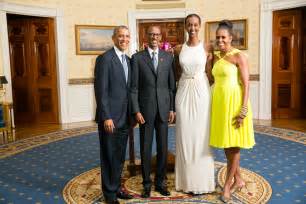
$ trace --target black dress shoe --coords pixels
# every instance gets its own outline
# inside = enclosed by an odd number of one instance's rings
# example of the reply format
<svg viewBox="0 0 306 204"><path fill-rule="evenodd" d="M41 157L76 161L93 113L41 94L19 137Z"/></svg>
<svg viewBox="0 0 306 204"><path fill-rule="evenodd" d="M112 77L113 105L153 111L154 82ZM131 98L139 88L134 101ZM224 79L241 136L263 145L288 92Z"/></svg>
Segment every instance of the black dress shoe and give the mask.
<svg viewBox="0 0 306 204"><path fill-rule="evenodd" d="M105 203L108 204L120 204L120 202L116 199L114 200L106 200Z"/></svg>
<svg viewBox="0 0 306 204"><path fill-rule="evenodd" d="M165 196L169 196L170 194L170 193L167 189L167 187L165 187L155 186L155 191L159 192L161 195Z"/></svg>
<svg viewBox="0 0 306 204"><path fill-rule="evenodd" d="M119 191L117 194L117 197L121 199L132 199L133 197L133 196L123 191Z"/></svg>
<svg viewBox="0 0 306 204"><path fill-rule="evenodd" d="M141 195L142 198L149 198L151 195L151 189L144 189Z"/></svg>

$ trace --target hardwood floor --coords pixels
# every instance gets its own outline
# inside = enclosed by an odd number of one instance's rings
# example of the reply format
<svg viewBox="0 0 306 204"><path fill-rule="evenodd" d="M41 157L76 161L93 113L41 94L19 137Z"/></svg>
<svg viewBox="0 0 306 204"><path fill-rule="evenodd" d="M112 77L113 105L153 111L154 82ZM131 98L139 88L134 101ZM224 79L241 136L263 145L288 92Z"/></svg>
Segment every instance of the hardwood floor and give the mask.
<svg viewBox="0 0 306 204"><path fill-rule="evenodd" d="M95 125L95 121L88 121L86 122L81 122L65 124L43 124L37 125L25 124L14 129L12 134L6 136L2 135L0 135L0 145L3 144L12 142L44 134L56 131L74 128L81 127L91 126ZM269 126L288 129L305 132L306 134L306 119L297 119L293 120L283 119L279 119L275 120L254 120L254 124L261 125Z"/></svg>
<svg viewBox="0 0 306 204"><path fill-rule="evenodd" d="M95 125L95 121L89 121L85 122L79 122L63 124L38 124L40 125L26 124L20 125L13 129L13 133L6 136L4 135L0 135L0 145L3 144L20 140L44 134L61 130L69 129L73 128L91 126Z"/></svg>
<svg viewBox="0 0 306 204"><path fill-rule="evenodd" d="M254 124L276 127L281 128L288 129L305 132L306 134L306 119L275 119L273 120L254 120Z"/></svg>

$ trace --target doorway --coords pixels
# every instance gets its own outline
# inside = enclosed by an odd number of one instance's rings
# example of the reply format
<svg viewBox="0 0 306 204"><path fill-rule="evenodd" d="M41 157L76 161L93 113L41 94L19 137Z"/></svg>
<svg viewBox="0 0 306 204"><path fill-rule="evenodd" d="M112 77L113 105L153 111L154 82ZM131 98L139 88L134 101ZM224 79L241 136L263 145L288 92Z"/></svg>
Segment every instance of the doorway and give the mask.
<svg viewBox="0 0 306 204"><path fill-rule="evenodd" d="M30 124L53 123L59 123L58 104L57 79L55 51L54 22L54 18L37 17L11 14L7 14L9 45L11 69L12 90L14 111L14 116L16 127L19 125Z"/></svg>
<svg viewBox="0 0 306 204"><path fill-rule="evenodd" d="M306 104L306 24L302 22L306 22L306 7L292 9L273 12L273 33L272 56L272 119L289 118L306 118L306 109L304 104Z"/></svg>
<svg viewBox="0 0 306 204"><path fill-rule="evenodd" d="M138 34L139 38L138 45L139 45L138 50L142 50L146 48L148 42L147 41L147 35L146 37L147 30L150 26L155 25L160 27L161 29L162 39L162 43L169 43L171 47L174 47L179 44L183 44L184 40L184 19L178 18L180 19L155 19L137 20Z"/></svg>

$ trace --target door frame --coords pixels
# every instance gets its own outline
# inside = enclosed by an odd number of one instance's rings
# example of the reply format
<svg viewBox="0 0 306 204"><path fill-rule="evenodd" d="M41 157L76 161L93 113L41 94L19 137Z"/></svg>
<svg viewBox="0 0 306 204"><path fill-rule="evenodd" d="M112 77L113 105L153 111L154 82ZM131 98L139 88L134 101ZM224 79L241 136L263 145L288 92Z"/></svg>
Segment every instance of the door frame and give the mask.
<svg viewBox="0 0 306 204"><path fill-rule="evenodd" d="M64 34L65 34L64 19L62 10L55 8L46 8L42 7L0 2L0 24L3 26L0 26L0 38L2 61L3 74L6 76L8 83L6 90L5 100L9 102L13 102L12 95L11 69L10 64L9 42L7 26L7 14L15 14L33 16L54 18L55 27L55 49L57 78L57 82L59 115L59 123L69 123L68 110L68 104L67 91L68 87L66 63L66 49L67 51L66 43L67 41Z"/></svg>
<svg viewBox="0 0 306 204"><path fill-rule="evenodd" d="M159 19L163 19L168 18L166 19L177 18L183 18L183 19L189 14L194 13L194 10L190 9L163 9L159 10L153 9L144 9L146 10L129 11L128 14L128 24L130 32L130 37L131 35L129 49L129 54L134 54L138 48L138 39L137 20L138 20L151 19L149 20Z"/></svg>
<svg viewBox="0 0 306 204"><path fill-rule="evenodd" d="M259 73L260 71L259 94L259 119L271 119L272 113L272 54L273 16L273 11L282 10L301 7L306 6L306 0L262 0L261 4L260 19L260 68Z"/></svg>

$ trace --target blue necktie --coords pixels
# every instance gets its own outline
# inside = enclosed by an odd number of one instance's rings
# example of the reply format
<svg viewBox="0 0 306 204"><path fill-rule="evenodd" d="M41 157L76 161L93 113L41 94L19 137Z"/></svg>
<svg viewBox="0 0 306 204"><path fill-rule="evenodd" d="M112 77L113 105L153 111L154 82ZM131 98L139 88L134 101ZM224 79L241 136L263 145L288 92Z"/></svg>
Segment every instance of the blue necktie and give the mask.
<svg viewBox="0 0 306 204"><path fill-rule="evenodd" d="M158 54L156 52L152 52L152 62L156 73L158 64L157 57L156 55Z"/></svg>
<svg viewBox="0 0 306 204"><path fill-rule="evenodd" d="M122 63L125 75L126 82L127 84L128 78L128 66L126 60L126 58L124 54L122 54Z"/></svg>

